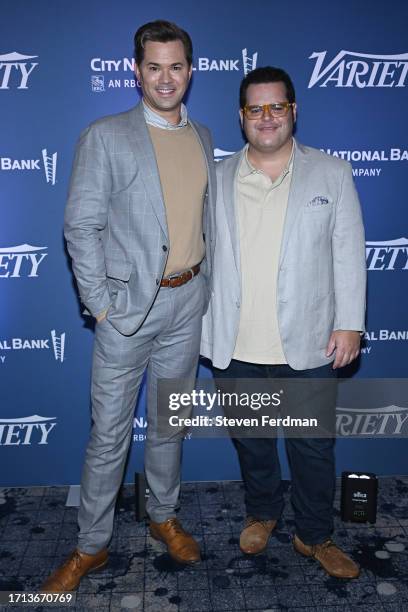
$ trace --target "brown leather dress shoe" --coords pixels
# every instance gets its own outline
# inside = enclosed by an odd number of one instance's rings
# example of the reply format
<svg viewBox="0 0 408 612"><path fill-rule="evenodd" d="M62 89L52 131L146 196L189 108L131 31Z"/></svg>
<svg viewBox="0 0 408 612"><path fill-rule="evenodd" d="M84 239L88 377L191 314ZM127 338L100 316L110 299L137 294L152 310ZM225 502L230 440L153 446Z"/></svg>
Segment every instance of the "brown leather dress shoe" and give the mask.
<svg viewBox="0 0 408 612"><path fill-rule="evenodd" d="M295 535L293 540L293 544L296 551L307 557L312 557L318 561L329 575L338 578L352 579L358 577L360 573L359 566L339 548L335 544L330 538L322 544L312 545L306 545Z"/></svg>
<svg viewBox="0 0 408 612"><path fill-rule="evenodd" d="M249 515L246 519L245 524L240 536L240 548L243 553L253 555L261 553L266 549L270 535L275 527L277 522L276 520L263 520L257 519Z"/></svg>
<svg viewBox="0 0 408 612"><path fill-rule="evenodd" d="M162 523L157 523L150 520L150 532L152 537L165 543L167 547L169 555L179 563L188 564L199 562L201 558L199 546L192 536L186 532L184 530L176 518L171 518Z"/></svg>
<svg viewBox="0 0 408 612"><path fill-rule="evenodd" d="M105 548L93 556L82 552L76 549L61 566L54 571L41 587L40 592L49 592L56 593L76 590L80 582L81 578L91 572L102 569L107 563L108 559L108 553Z"/></svg>

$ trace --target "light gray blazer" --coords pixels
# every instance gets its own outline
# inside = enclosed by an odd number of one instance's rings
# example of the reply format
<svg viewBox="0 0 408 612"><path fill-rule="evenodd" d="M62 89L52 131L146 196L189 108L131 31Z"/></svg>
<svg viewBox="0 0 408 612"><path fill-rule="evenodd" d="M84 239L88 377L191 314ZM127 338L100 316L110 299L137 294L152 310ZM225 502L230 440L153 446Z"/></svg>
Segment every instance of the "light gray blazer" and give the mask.
<svg viewBox="0 0 408 612"><path fill-rule="evenodd" d="M107 318L118 331L125 335L131 335L139 328L155 298L165 267L169 251L169 242L165 207L154 150L144 118L142 103L129 111L100 119L89 126L80 136L74 163L65 215L65 235L81 299L87 310L94 316L108 309ZM208 129L196 123L190 123L202 146L208 170L208 190L205 198L203 223L206 245L206 258L202 265L202 272L209 283L211 276L215 195L216 182L211 139Z"/></svg>
<svg viewBox="0 0 408 612"><path fill-rule="evenodd" d="M365 243L360 205L353 181L351 166L346 162L295 142L293 172L281 244L277 288L277 307L279 328L284 354L289 365L296 370L314 368L330 362L334 357L326 358L325 351L332 330L364 330L366 282ZM240 249L236 210L236 194L237 174L244 150L216 165L218 196L216 210L216 243L213 264L213 286L210 304L203 322L201 354L211 360L214 366L223 369L228 366L233 355L239 326L241 295Z"/></svg>

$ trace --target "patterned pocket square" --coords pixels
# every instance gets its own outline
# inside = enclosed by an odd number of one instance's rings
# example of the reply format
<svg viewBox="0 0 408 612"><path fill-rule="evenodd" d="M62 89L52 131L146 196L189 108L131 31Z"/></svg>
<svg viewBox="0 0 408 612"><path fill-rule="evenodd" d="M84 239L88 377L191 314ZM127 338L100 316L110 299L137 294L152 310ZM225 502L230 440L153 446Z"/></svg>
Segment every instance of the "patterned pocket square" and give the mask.
<svg viewBox="0 0 408 612"><path fill-rule="evenodd" d="M310 201L305 205L309 208L313 208L327 206L330 202L328 198L323 196L316 196Z"/></svg>

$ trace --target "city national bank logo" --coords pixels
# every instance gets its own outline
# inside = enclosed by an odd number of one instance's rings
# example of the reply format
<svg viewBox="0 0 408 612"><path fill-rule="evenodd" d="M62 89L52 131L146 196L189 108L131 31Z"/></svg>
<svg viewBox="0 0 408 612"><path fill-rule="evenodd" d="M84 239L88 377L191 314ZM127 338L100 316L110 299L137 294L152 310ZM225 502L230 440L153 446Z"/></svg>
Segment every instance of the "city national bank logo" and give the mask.
<svg viewBox="0 0 408 612"><path fill-rule="evenodd" d="M408 408L393 405L384 407L364 410L360 409L344 408L337 407L336 422L336 431L338 436L347 437L406 437L408 434Z"/></svg>
<svg viewBox="0 0 408 612"><path fill-rule="evenodd" d="M133 442L141 442L145 441L146 437L147 423L146 419L143 417L135 417L133 423L133 427L134 431L133 436Z"/></svg>
<svg viewBox="0 0 408 612"><path fill-rule="evenodd" d="M0 418L0 446L31 445L35 444L40 445L47 445L50 432L56 427L56 417L44 417L37 415L32 415L34 416L9 419Z"/></svg>
<svg viewBox="0 0 408 612"><path fill-rule="evenodd" d="M40 265L48 254L44 252L49 247L38 247L27 244L24 244L12 247L0 247L0 278L22 278L20 277L36 278L39 276L38 271Z"/></svg>
<svg viewBox="0 0 408 612"><path fill-rule="evenodd" d="M103 92L111 88L134 88L137 84L134 75L134 71L135 63L133 58L111 59L104 59L99 57L91 58L90 67L92 72L91 79L91 91L98 93ZM215 71L243 72L245 76L250 72L256 68L258 57L258 52L249 53L247 47L241 50L241 57L224 59L204 57L199 57L193 66L193 70L198 72ZM129 72L133 74L128 78L112 78L114 73L124 73ZM104 78L106 73L108 73L108 78Z"/></svg>
<svg viewBox="0 0 408 612"><path fill-rule="evenodd" d="M339 150L327 148L320 148L321 151L331 156L346 160L354 165L352 171L354 177L375 177L379 176L383 169L380 165L385 165L381 162L408 162L408 149L404 149L399 147L394 147L387 149L346 150ZM364 164L365 167L355 167L355 164ZM373 164L373 167L367 167L365 164Z"/></svg>
<svg viewBox="0 0 408 612"><path fill-rule="evenodd" d="M371 343L376 342L408 342L408 329L403 330L395 329L379 329L375 330L367 330L364 334L364 339L367 345L361 348L361 353L369 355L371 352L373 347Z"/></svg>
<svg viewBox="0 0 408 612"><path fill-rule="evenodd" d="M11 351L16 351L20 352L44 350L52 350L55 361L63 363L64 360L65 350L65 332L58 335L55 330L51 330L49 338L27 338L15 337L7 339L0 339L0 364L5 364L6 356Z"/></svg>
<svg viewBox="0 0 408 612"><path fill-rule="evenodd" d="M0 157L0 171L22 171L43 170L45 179L48 184L55 185L56 181L57 157L57 152L49 154L46 148L41 150L42 156L43 157L35 159L15 159L8 157Z"/></svg>
<svg viewBox="0 0 408 612"><path fill-rule="evenodd" d="M399 239L384 241L366 241L366 252L367 270L372 271L383 271L408 270L408 238L401 238Z"/></svg>
<svg viewBox="0 0 408 612"><path fill-rule="evenodd" d="M97 92L97 93L106 91L105 90L105 85L104 76L102 75L92 75L91 80L91 88L93 92Z"/></svg>
<svg viewBox="0 0 408 612"><path fill-rule="evenodd" d="M99 73L97 74L91 74L91 88L92 92L99 93L105 92L109 88L136 88L136 81L134 73L135 63L134 58L110 59L105 59L98 57L93 57L90 62L90 67L93 73ZM113 74L111 73L130 72L131 74L129 78L110 78ZM105 79L105 75L100 73L108 73L106 80Z"/></svg>
<svg viewBox="0 0 408 612"><path fill-rule="evenodd" d="M372 87L405 87L408 73L408 53L389 55L366 54L342 50L330 61L325 63L327 51L314 52L308 57L315 60L315 66L307 88L332 86L337 87L359 88Z"/></svg>
<svg viewBox="0 0 408 612"><path fill-rule="evenodd" d="M243 70L245 76L250 72L256 68L258 56L258 52L250 54L246 47L242 52L241 58L235 59L216 59L205 57L199 57L195 65L193 65L193 70L200 71L238 71Z"/></svg>
<svg viewBox="0 0 408 612"><path fill-rule="evenodd" d="M0 89L28 89L28 81L31 74L38 64L38 62L31 62L25 61L37 58L38 56L23 55L17 52L13 52L4 55L0 55Z"/></svg>
<svg viewBox="0 0 408 612"><path fill-rule="evenodd" d="M133 421L133 431L134 429L133 438L133 442L144 442L146 439L147 421L145 417L135 417ZM184 440L189 440L193 437L191 432L187 432L184 436Z"/></svg>

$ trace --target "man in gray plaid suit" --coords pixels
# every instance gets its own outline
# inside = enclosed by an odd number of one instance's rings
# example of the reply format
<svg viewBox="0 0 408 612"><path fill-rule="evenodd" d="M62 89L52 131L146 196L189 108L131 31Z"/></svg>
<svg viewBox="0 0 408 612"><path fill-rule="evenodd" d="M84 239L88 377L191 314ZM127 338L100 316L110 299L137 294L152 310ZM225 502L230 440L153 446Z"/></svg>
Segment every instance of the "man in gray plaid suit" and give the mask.
<svg viewBox="0 0 408 612"><path fill-rule="evenodd" d="M84 575L105 565L108 558L107 547L112 534L115 501L122 479L131 438L134 408L143 374L147 368L147 435L145 451L145 469L150 495L147 505L151 535L165 543L171 556L182 564L200 561L200 549L192 536L184 531L175 515L179 494L182 429L163 439L157 433L157 387L159 379L180 378L194 384L198 359L202 316L208 304L212 246L211 233L215 184L210 135L207 129L189 120L182 100L192 75L192 46L190 36L174 24L162 20L143 25L135 34L136 76L143 92L143 101L130 111L98 120L82 133L75 158L65 219L65 234L82 302L96 321L92 379L92 426L81 483L78 547L44 584L41 590L53 592L75 590Z"/></svg>

